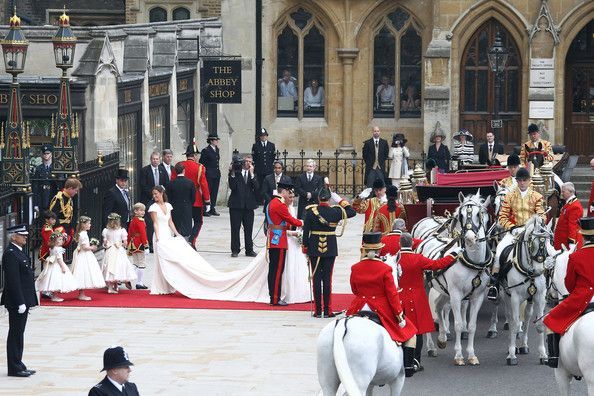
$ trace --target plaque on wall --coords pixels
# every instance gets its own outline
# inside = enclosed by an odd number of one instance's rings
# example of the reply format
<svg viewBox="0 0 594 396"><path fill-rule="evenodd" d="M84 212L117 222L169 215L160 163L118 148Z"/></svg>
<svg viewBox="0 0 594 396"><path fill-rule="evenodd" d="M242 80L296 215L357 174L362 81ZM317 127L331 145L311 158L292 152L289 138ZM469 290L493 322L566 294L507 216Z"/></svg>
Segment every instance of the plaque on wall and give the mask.
<svg viewBox="0 0 594 396"><path fill-rule="evenodd" d="M531 69L554 69L554 59L552 58L532 58L531 61Z"/></svg>
<svg viewBox="0 0 594 396"><path fill-rule="evenodd" d="M534 69L530 71L530 86L533 87L543 88L544 87L554 87L554 69Z"/></svg>
<svg viewBox="0 0 594 396"><path fill-rule="evenodd" d="M554 119L554 101L529 101L529 119Z"/></svg>
<svg viewBox="0 0 594 396"><path fill-rule="evenodd" d="M203 67L202 83L204 88L203 95L203 99L205 103L241 103L241 95L242 91L241 78L241 61L211 60L203 60Z"/></svg>

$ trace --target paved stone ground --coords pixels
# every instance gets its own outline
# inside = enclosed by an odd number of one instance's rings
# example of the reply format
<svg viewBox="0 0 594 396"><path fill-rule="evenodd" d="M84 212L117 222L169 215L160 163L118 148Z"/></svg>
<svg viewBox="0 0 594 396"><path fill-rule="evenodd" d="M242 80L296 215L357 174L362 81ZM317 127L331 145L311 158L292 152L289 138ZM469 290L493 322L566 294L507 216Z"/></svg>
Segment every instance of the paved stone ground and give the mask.
<svg viewBox="0 0 594 396"><path fill-rule="evenodd" d="M144 395L315 395L320 388L317 382L315 346L318 333L330 320L313 319L305 312L231 311L168 309L129 309L40 307L31 312L27 329L24 362L39 373L27 379L2 377L6 371L5 359L0 357L0 395L49 395L64 396L85 394L101 378L102 350L111 345L124 345L135 365L131 377ZM451 363L453 354L451 345L436 359L425 358L426 372L417 375L405 384L403 395L475 395L481 392L488 392L493 395L557 395L552 370L538 365L536 354L520 357L520 366L513 368L505 366L506 339L488 340L484 338L489 314L484 308L479 327L476 349L482 363L481 367L454 367ZM228 214L222 209L222 216L208 218L201 234L199 249L207 260L223 271L243 267L251 259L246 257L230 258ZM362 223L359 216L349 223L344 237L339 240L342 256L337 260L334 279L336 292L349 292L350 265L358 260ZM7 316L0 318L0 338L5 339L7 330ZM260 250L264 240L260 231L255 239ZM583 395L586 389L581 383L577 388ZM260 212L255 221L259 225L263 218ZM384 388L375 395L386 394Z"/></svg>

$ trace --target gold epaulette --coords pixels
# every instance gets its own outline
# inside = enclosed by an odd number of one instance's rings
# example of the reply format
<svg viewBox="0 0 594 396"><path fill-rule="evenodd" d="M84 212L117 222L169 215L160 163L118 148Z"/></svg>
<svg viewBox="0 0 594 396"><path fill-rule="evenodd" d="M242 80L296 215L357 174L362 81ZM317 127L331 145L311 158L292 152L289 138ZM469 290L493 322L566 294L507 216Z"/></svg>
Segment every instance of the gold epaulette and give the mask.
<svg viewBox="0 0 594 396"><path fill-rule="evenodd" d="M319 205L315 204L309 204L311 205L307 205L305 208L305 210L308 210L314 207L316 207Z"/></svg>

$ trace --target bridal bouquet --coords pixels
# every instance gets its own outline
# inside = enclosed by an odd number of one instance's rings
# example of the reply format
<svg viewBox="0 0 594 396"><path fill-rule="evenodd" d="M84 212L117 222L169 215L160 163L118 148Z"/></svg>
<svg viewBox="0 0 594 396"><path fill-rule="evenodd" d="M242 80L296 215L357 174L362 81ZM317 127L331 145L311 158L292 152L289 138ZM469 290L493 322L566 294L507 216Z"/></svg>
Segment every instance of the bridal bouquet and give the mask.
<svg viewBox="0 0 594 396"><path fill-rule="evenodd" d="M90 245L92 246L96 246L98 247L100 243L98 239L94 238L90 238Z"/></svg>

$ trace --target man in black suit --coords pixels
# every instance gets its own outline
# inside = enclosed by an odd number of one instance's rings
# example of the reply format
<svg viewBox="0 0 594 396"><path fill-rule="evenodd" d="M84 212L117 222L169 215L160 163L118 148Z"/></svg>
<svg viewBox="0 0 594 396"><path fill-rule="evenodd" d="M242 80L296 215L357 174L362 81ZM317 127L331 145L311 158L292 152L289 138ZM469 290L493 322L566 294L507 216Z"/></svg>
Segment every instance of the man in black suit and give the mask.
<svg viewBox="0 0 594 396"><path fill-rule="evenodd" d="M254 174L254 168L251 155L244 155L241 168L236 167L240 161L234 160L229 169L228 184L231 191L228 202L230 214L231 234L231 245L232 257L237 257L240 250L240 228L243 224L244 233L245 255L251 257L257 256L253 249L252 235L254 216L254 211L258 206L256 195L259 187L257 179Z"/></svg>
<svg viewBox="0 0 594 396"><path fill-rule="evenodd" d="M268 141L268 131L263 127L258 135L259 141L253 144L252 149L252 154L254 162L256 177L260 186L262 186L265 177L273 173L274 161L276 157L276 149L274 144ZM264 197L260 196L257 198L261 202Z"/></svg>
<svg viewBox="0 0 594 396"><path fill-rule="evenodd" d="M28 377L36 372L27 368L22 361L24 345L24 334L30 307L38 305L34 279L34 270L28 256L23 250L27 242L28 231L25 223L7 229L11 242L6 248L2 257L2 270L4 274L4 287L0 301L0 305L4 305L8 313L9 328L7 338L7 362L8 376L21 377Z"/></svg>
<svg viewBox="0 0 594 396"><path fill-rule="evenodd" d="M316 168L316 163L313 159L309 159L305 164L305 172L297 178L295 190L299 197L298 210L298 219L304 219L304 211L306 206L317 203L317 194L324 184L322 177L314 173Z"/></svg>
<svg viewBox="0 0 594 396"><path fill-rule="evenodd" d="M166 180L162 180L161 186L162 184L165 188L171 179L173 167L172 161L173 159L173 154L172 150L168 149L164 149L161 154L162 156L162 161L159 165L159 171L164 172L167 176Z"/></svg>
<svg viewBox="0 0 594 396"><path fill-rule="evenodd" d="M181 235L188 240L191 234L192 228L192 210L195 198L196 190L193 182L184 176L184 165L182 161L175 165L174 170L177 177L169 183L166 189L169 201L173 208L171 215L176 228Z"/></svg>
<svg viewBox="0 0 594 396"><path fill-rule="evenodd" d="M120 346L109 348L104 352L103 362L104 368L100 371L106 371L106 377L89 391L88 396L140 396L136 385L128 381L131 370L130 368L133 364L130 360L125 350Z"/></svg>
<svg viewBox="0 0 594 396"><path fill-rule="evenodd" d="M42 213L49 208L51 198L57 193L57 186L55 180L51 175L52 169L53 146L50 144L46 144L42 146L42 163L35 168L32 182L33 196L33 204L35 209Z"/></svg>
<svg viewBox="0 0 594 396"><path fill-rule="evenodd" d="M121 217L121 226L127 230L131 205L130 198L127 190L128 176L128 171L124 169L119 169L116 178L116 184L105 193L103 205L103 225L107 224L107 219L110 213L118 213Z"/></svg>
<svg viewBox="0 0 594 396"><path fill-rule="evenodd" d="M200 163L204 165L206 169L206 178L209 189L211 206L209 212L204 213L204 216L217 216L221 215L215 210L221 175L219 166L220 156L218 145L220 139L215 135L209 135L207 139L208 145L201 150Z"/></svg>
<svg viewBox="0 0 594 396"><path fill-rule="evenodd" d="M379 126L374 126L372 130L372 137L364 142L362 154L365 165L365 182L368 187L372 187L375 179L380 178L385 182L386 180L385 165L388 158L389 150L388 142L380 137L381 132Z"/></svg>
<svg viewBox="0 0 594 396"><path fill-rule="evenodd" d="M493 132L489 131L486 135L487 142L483 143L479 148L479 163L484 164L491 165L497 154L504 154L504 149L503 145L495 142L495 137Z"/></svg>
<svg viewBox="0 0 594 396"><path fill-rule="evenodd" d="M153 202L152 193L153 187L160 185L164 186L168 185L169 177L164 167L160 166L160 157L159 153L155 151L150 155L150 164L142 168L139 175L140 195L140 200L148 209ZM149 248L152 253L153 250L152 244L154 229L153 223L150 216L146 216L145 219L147 235L149 243Z"/></svg>
<svg viewBox="0 0 594 396"><path fill-rule="evenodd" d="M264 209L272 198L279 182L286 184L292 184L291 178L283 173L284 168L283 163L279 160L275 160L273 164L273 173L268 175L264 179L263 184L261 189L261 193L264 201Z"/></svg>

